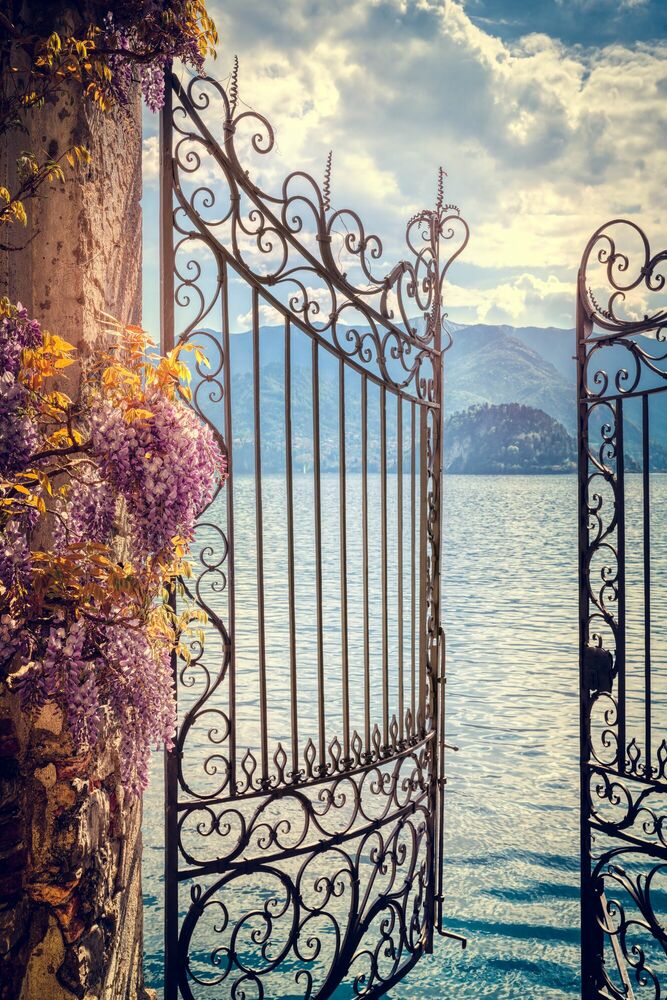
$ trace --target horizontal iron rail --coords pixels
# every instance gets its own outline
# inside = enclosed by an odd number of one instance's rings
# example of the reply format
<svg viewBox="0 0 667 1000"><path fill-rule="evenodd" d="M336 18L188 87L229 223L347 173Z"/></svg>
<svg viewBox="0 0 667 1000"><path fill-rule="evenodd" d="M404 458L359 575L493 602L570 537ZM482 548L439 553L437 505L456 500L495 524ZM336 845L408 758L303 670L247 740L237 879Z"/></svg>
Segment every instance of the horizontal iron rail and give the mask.
<svg viewBox="0 0 667 1000"><path fill-rule="evenodd" d="M230 797L196 798L176 803L179 811L194 810L199 806L210 806L234 803L269 796L276 798L292 792L331 782L343 777L351 777L380 768L398 760L402 757L408 757L434 739L437 734L432 730L421 736L414 742L389 755L353 768L345 768L323 775L305 778L300 782L287 783L264 789L258 789ZM451 747L454 751L459 748Z"/></svg>
<svg viewBox="0 0 667 1000"><path fill-rule="evenodd" d="M643 389L637 389L626 392L618 392L611 394L602 394L598 395L584 394L579 397L580 402L593 406L598 403L630 399L667 392L667 384L658 386L650 387ZM664 375L667 383L667 371ZM652 370L651 370L652 374L658 374Z"/></svg>
<svg viewBox="0 0 667 1000"><path fill-rule="evenodd" d="M606 835L611 839L620 840L638 849L647 855L665 860L667 860L667 846L657 844L642 840L627 833L612 824L606 824L590 819L589 822L590 828Z"/></svg>
<svg viewBox="0 0 667 1000"><path fill-rule="evenodd" d="M620 327L612 329L602 328L604 332L600 331L599 325L600 321L599 317L595 316L593 321L594 325L590 333L581 337L581 342L587 344L595 344L599 343L605 346L611 346L620 340L639 336L665 328L665 316L650 317L647 321L636 323L628 322Z"/></svg>
<svg viewBox="0 0 667 1000"><path fill-rule="evenodd" d="M589 769L591 773L595 773L599 772L616 777L624 782L633 782L644 785L645 787L652 788L657 792L663 792L667 793L667 779L660 779L656 777L649 779L643 776L627 770L622 772L614 768L607 765L598 764L593 760L584 761L584 766Z"/></svg>

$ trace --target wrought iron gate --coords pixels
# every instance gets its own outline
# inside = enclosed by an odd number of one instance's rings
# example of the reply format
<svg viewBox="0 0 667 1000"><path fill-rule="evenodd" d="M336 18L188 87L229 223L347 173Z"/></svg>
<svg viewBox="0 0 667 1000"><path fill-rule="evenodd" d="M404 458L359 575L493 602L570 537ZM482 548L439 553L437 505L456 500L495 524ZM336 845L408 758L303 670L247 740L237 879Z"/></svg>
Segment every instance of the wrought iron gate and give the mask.
<svg viewBox="0 0 667 1000"><path fill-rule="evenodd" d="M435 926L441 929L442 879L437 861L443 831L444 743L444 637L440 624L440 587L442 354L449 341L441 305L444 276L467 242L468 230L455 207L444 204L441 171L436 207L413 216L407 227L408 258L388 269L378 237L367 234L356 212L330 208L331 156L321 186L299 170L276 183L272 125L238 100L237 65L227 90L211 78L170 79L161 125L163 349L181 341L201 345L211 364L194 364L193 404L226 443L231 475L199 523L194 578L184 586L206 612L205 644L192 649L192 662L175 664L179 709L178 744L166 760L166 997L379 997L431 948Z"/></svg>
<svg viewBox="0 0 667 1000"><path fill-rule="evenodd" d="M651 309L651 293L664 291L665 277L659 272L667 259L667 252L652 254L646 235L632 222L614 219L591 237L583 256L578 281L577 338L579 415L580 647L582 875L582 978L584 998L657 998L663 996L667 977L666 885L667 865L667 654L665 622L664 476L658 474L667 470L667 352L666 348L667 310Z"/></svg>

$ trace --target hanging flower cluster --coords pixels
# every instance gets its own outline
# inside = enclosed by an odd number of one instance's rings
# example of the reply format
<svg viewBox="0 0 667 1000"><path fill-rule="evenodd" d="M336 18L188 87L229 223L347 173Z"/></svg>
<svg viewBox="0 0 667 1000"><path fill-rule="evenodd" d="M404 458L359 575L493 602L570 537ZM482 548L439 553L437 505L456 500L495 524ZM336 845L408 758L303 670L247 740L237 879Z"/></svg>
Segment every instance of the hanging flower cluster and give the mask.
<svg viewBox="0 0 667 1000"><path fill-rule="evenodd" d="M186 556L197 518L226 477L226 460L214 432L189 407L188 369L176 352L149 362L146 337L139 328L114 329L115 348L89 361L76 400L53 384L78 359L71 345L41 330L22 308L0 303L0 383L3 387L0 432L0 674L20 694L25 711L37 711L49 700L63 708L74 744L80 751L95 750L106 718L105 732L116 733L124 782L136 792L145 787L150 746L161 743L170 746L176 725L171 661L172 651L188 656L181 638L202 615L189 609L177 616L167 601L168 587L189 571Z"/></svg>
<svg viewBox="0 0 667 1000"><path fill-rule="evenodd" d="M0 475L21 468L27 461L37 444L37 433L28 412L28 391L19 378L22 351L26 348L35 348L41 341L41 331L38 323L27 318L27 310L20 305L4 314L0 322L0 426L4 429L0 439Z"/></svg>
<svg viewBox="0 0 667 1000"><path fill-rule="evenodd" d="M199 511L206 505L210 487L219 459L218 448L211 428L199 420L194 412L175 400L165 398L154 389L145 394L145 404L153 414L154 419L139 421L128 428L127 411L106 399L91 411L91 441L94 452L99 456L102 475L126 501L134 548L144 554L161 550L178 531L191 535Z"/></svg>
<svg viewBox="0 0 667 1000"><path fill-rule="evenodd" d="M177 57L198 72L202 71L205 58L217 40L213 23L208 17L203 3L179 0L173 0L169 3L152 5L137 19L136 4L121 6L106 15L96 47L101 53L108 52L107 64L111 72L111 78L106 89L113 100L124 102L127 98L134 74L139 78L143 97L150 110L157 111L164 105L164 72L169 61Z"/></svg>
<svg viewBox="0 0 667 1000"><path fill-rule="evenodd" d="M202 72L206 55L215 55L215 46L218 40L215 24L208 14L203 0L152 0L148 3L138 4L132 0L118 0L110 11L107 4L98 4L100 12L78 36L63 36L54 30L37 48L34 66L37 74L51 75L56 70L83 84L85 95L94 100L102 110L127 100L133 81L138 79L146 105L155 112L164 104L164 73L169 62L177 58L198 72Z"/></svg>

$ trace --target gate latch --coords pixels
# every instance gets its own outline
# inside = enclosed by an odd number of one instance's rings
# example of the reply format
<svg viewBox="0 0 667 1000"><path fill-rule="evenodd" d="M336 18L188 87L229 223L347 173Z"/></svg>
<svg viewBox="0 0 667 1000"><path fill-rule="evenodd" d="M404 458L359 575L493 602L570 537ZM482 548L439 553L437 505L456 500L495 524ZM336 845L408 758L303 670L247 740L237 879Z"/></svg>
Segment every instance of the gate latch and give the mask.
<svg viewBox="0 0 667 1000"><path fill-rule="evenodd" d="M613 658L611 652L600 646L586 645L584 655L584 673L585 687L590 691L609 694L612 690L613 672Z"/></svg>

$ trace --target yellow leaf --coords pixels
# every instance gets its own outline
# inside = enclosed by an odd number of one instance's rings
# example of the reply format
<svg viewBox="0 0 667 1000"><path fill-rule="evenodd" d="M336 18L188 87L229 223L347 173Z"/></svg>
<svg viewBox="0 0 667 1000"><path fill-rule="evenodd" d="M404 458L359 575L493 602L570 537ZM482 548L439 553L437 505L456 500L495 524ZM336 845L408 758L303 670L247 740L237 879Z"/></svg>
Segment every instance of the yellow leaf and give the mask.
<svg viewBox="0 0 667 1000"><path fill-rule="evenodd" d="M198 363L204 365L205 367L210 369L210 363L203 349L199 347L195 347L195 357Z"/></svg>
<svg viewBox="0 0 667 1000"><path fill-rule="evenodd" d="M154 415L151 411L137 407L128 409L123 416L126 422L131 423L135 421L152 419Z"/></svg>
<svg viewBox="0 0 667 1000"><path fill-rule="evenodd" d="M65 393L58 391L54 391L47 395L46 400L47 403L55 407L65 410L72 404L71 398Z"/></svg>
<svg viewBox="0 0 667 1000"><path fill-rule="evenodd" d="M49 334L49 346L53 349L60 351L72 352L76 350L75 346L67 342L57 334Z"/></svg>

